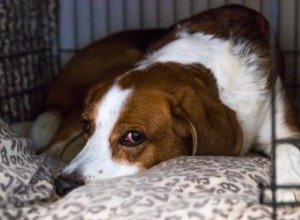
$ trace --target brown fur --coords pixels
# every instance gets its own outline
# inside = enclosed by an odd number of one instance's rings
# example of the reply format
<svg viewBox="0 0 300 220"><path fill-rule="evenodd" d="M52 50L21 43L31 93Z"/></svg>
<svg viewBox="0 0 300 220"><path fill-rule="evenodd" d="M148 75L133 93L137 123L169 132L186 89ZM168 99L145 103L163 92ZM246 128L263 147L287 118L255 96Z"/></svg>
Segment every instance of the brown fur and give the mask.
<svg viewBox="0 0 300 220"><path fill-rule="evenodd" d="M242 145L242 133L234 112L220 102L214 77L209 71L201 65L182 65L174 63L163 64L157 64L148 68L144 74L143 71L133 71L120 79L120 85L125 88L134 88L134 92L131 99L129 99L125 106L120 119L117 123L111 137L111 144L113 152L125 151L121 153L113 153L115 160L123 160L125 155L126 161L135 162L141 166L147 168L167 159L181 155L192 155L194 138L197 144L195 153L198 155L239 155ZM123 132L130 130L139 130L147 136L147 140L138 148L127 149L117 144L116 140ZM196 136L192 131L191 125L195 128Z"/></svg>

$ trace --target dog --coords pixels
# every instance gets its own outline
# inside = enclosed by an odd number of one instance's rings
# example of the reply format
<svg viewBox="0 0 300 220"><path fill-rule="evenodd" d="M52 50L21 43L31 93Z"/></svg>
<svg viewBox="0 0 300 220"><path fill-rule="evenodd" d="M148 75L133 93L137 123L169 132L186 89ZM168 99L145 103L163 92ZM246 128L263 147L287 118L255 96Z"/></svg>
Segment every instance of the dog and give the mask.
<svg viewBox="0 0 300 220"><path fill-rule="evenodd" d="M55 180L56 192L62 196L77 187L93 181L133 174L151 167L165 160L184 155L214 155L241 156L246 154L250 149L262 152L271 157L272 133L271 115L272 62L276 62L276 74L274 86L276 92L275 107L275 132L277 140L299 139L300 130L290 104L283 90L280 76L283 72L283 60L278 43L275 44L275 57L272 57L270 42L270 27L267 20L259 13L243 6L232 5L208 10L192 17L178 22L169 29L166 34L149 47L143 58L130 69L123 70L116 62L115 68L116 72L112 75L102 70L100 79L79 101L85 100L82 115L83 125L82 130L86 139L85 146L75 158L63 170ZM276 144L277 185L300 184L300 150L298 145L283 141ZM277 201L296 201L293 191L279 190L277 196ZM43 113L55 118L62 117L63 111L57 109ZM60 96L59 104L67 106L71 100L64 100ZM69 91L68 97L75 97L76 91ZM74 133L78 129L68 127ZM89 77L87 72L83 77ZM63 89L67 89L63 83Z"/></svg>

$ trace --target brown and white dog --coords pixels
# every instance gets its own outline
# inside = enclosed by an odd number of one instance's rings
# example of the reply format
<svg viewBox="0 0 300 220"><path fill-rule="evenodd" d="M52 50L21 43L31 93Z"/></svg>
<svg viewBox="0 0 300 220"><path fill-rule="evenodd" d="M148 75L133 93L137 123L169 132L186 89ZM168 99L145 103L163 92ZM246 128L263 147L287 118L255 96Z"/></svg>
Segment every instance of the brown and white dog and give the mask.
<svg viewBox="0 0 300 220"><path fill-rule="evenodd" d="M271 98L270 75L272 66L269 24L263 16L256 12L241 6L226 6L220 8L209 10L177 23L156 43L149 49L147 55L132 68L123 68L116 62L113 74L108 74L109 70L99 71L100 81L90 89L85 99L82 117L84 122L83 130L86 140L84 148L61 173L56 180L57 193L63 195L78 186L92 181L137 173L168 159L183 155L221 155L236 156L243 155L251 149L261 151L270 156L271 151ZM300 184L300 152L298 147L292 144L284 143L277 145L277 184ZM300 138L299 127L284 93L279 76L276 80L276 139ZM76 101L76 89L67 93L71 100L65 100L58 94L53 95L53 103L59 103L65 107ZM278 201L296 201L293 192L279 191ZM53 109L38 118L34 127L39 128L45 118L55 118ZM277 48L276 62L278 75L282 74L282 62L279 48ZM90 77L88 72L82 72L78 67L79 83ZM75 134L79 125L71 128L63 123L58 134L66 127ZM107 49L103 54L109 56L111 45L106 45ZM55 111L62 115L62 111L57 107ZM122 59L127 54L119 54ZM101 58L108 62L105 55ZM64 83L62 89L68 89Z"/></svg>

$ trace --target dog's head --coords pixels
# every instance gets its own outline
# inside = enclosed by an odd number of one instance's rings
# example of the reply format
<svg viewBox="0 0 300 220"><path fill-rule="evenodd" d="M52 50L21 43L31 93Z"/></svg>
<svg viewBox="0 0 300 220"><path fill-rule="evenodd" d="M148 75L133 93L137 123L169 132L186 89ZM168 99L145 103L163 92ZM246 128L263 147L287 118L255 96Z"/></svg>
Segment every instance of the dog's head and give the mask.
<svg viewBox="0 0 300 220"><path fill-rule="evenodd" d="M86 100L86 105L83 115L83 128L87 141L85 147L77 156L62 172L57 180L58 194L64 194L76 186L97 180L137 173L168 159L183 155L207 154L212 155L238 155L241 149L242 141L242 133L234 112L224 105L219 99L215 81L211 73L201 65L184 66L173 63L156 64L143 70L133 70L123 75L113 82L107 82L92 88Z"/></svg>

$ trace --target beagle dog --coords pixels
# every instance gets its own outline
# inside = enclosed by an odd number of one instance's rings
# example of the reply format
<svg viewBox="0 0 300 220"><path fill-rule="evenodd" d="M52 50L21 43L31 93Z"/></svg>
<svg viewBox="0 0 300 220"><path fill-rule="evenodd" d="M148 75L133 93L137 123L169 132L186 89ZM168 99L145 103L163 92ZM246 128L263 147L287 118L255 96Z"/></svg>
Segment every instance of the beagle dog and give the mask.
<svg viewBox="0 0 300 220"><path fill-rule="evenodd" d="M133 60L127 51L122 49L114 55L110 48L116 49L114 44L100 45L106 48L102 56L94 62L99 64L96 69L93 62L83 64L89 66L83 73L78 62L65 68L78 70L78 75L66 76L66 82L83 84L90 79L90 72L100 73L97 83L81 95L81 90L77 89L67 91L61 96L61 91L50 91L51 98L56 107L41 116L34 125L37 129L43 120L52 118L57 125L65 113L63 109L75 102L85 100L82 112L83 130L85 140L84 147L80 152L64 169L55 180L56 190L59 195L64 195L76 187L93 181L133 174L151 167L165 160L183 155L216 155L239 156L244 155L251 149L263 152L271 157L272 133L272 109L271 104L272 62L276 63L275 92L275 134L277 140L299 139L300 135L298 124L284 92L279 75L284 71L281 53L277 42L275 46L276 55L272 57L270 42L270 28L266 19L256 11L237 5L230 5L206 11L177 23L164 33L159 40L150 46L143 58L136 62L140 51L132 51L138 54ZM300 184L300 153L298 145L282 141L276 145L277 184ZM58 130L59 141L63 141L61 133L74 134L79 131L78 125L71 127L65 124L66 118ZM296 201L293 191L279 190L277 197L278 201ZM129 58L131 68L123 67L117 60ZM112 62L111 70L104 69L106 62ZM62 81L63 91L68 90L68 86ZM82 60L85 55L81 52ZM73 131L68 133L68 129Z"/></svg>

